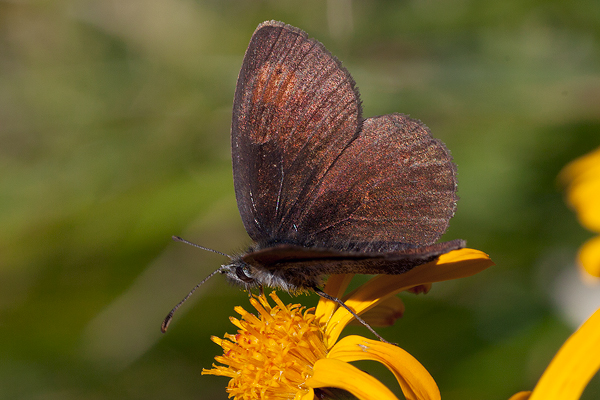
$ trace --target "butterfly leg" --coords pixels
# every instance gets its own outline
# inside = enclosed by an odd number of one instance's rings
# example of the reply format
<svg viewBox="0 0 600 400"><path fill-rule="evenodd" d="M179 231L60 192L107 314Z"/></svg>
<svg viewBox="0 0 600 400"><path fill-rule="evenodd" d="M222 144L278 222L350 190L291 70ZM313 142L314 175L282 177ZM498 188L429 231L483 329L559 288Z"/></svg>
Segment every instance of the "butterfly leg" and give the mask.
<svg viewBox="0 0 600 400"><path fill-rule="evenodd" d="M394 343L390 343L381 336L364 320L359 316L352 310L341 300L326 293L317 287L313 287L313 290L320 296L324 298L335 302L344 308L350 313L352 314L354 318L368 329L381 341L388 344L398 345Z"/></svg>

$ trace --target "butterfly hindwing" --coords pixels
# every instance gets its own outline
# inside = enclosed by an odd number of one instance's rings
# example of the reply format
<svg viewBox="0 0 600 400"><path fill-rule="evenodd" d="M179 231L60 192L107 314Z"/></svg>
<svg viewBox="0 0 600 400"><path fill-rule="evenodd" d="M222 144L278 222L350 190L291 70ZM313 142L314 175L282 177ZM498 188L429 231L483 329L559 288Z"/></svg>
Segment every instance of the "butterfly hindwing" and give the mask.
<svg viewBox="0 0 600 400"><path fill-rule="evenodd" d="M294 219L301 234L314 246L329 248L353 249L361 251L397 251L405 244L424 246L432 244L445 232L456 207L456 168L448 151L442 142L432 137L427 127L420 122L400 114L392 114L367 119L359 136L341 155L320 182L310 198L299 200Z"/></svg>

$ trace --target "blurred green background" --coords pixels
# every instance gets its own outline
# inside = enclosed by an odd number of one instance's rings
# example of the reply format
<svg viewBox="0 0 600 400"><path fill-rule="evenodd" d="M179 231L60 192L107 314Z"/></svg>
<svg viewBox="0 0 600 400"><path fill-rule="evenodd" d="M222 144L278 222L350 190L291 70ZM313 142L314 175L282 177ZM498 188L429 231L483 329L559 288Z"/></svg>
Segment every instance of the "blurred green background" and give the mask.
<svg viewBox="0 0 600 400"><path fill-rule="evenodd" d="M403 295L407 313L394 327L379 329L384 337L399 344L423 363L439 384L444 399L506 399L515 392L532 388L552 356L576 326L600 305L599 288L581 286L574 263L577 247L592 234L582 229L565 203L555 176L566 163L600 145L600 3L596 0L566 1L514 0L487 2L465 1L204 1L35 0L0 2L0 399L225 399L226 378L199 375L221 350L208 337L236 331L227 319L236 303L248 307L247 294L227 285L222 277L211 279L180 311L166 336L158 331L163 317L190 288L225 261L222 257L170 241L173 234L231 254L249 245L236 206L232 182L229 143L230 115L236 79L251 34L260 22L274 18L299 27L326 45L352 73L361 92L366 117L393 112L406 113L425 122L451 150L459 169L459 206L445 239L464 238L471 247L487 252L498 265L472 278L435 285L429 295ZM390 373L368 363L361 364L400 393ZM600 398L600 380L597 375L582 398ZM295 299L307 305L315 305L316 296ZM364 327L347 330L368 336Z"/></svg>

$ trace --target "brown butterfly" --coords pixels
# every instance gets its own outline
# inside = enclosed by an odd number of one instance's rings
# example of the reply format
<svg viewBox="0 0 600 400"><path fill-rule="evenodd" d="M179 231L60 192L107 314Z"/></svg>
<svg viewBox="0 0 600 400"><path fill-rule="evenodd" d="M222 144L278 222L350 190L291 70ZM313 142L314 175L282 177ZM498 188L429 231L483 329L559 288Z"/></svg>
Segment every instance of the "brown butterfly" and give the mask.
<svg viewBox="0 0 600 400"><path fill-rule="evenodd" d="M401 274L417 266L434 260L440 255L466 246L463 240L435 243L445 231L456 208L456 167L445 145L433 137L425 125L400 113L363 119L359 94L352 76L327 49L300 29L275 21L259 24L251 39L239 75L234 99L231 135L234 185L239 210L246 230L254 242L246 253L234 257L207 278L219 273L246 289L266 286L293 292L312 290L345 306L341 300L330 297L320 289L324 276L336 273L383 274ZM181 301L171 312L161 327L164 333Z"/></svg>

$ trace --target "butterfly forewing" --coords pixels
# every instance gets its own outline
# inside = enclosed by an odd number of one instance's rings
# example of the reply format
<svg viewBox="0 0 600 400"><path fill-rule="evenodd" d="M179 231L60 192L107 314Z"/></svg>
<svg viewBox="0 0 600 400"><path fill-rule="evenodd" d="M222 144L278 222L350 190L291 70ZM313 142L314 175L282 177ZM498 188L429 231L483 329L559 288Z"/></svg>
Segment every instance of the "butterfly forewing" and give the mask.
<svg viewBox="0 0 600 400"><path fill-rule="evenodd" d="M250 42L238 79L234 102L231 138L235 191L244 226L252 239L259 242L300 241L294 217L343 151L359 133L361 117L360 101L351 76L323 46L298 29L281 23L271 21L259 25Z"/></svg>

